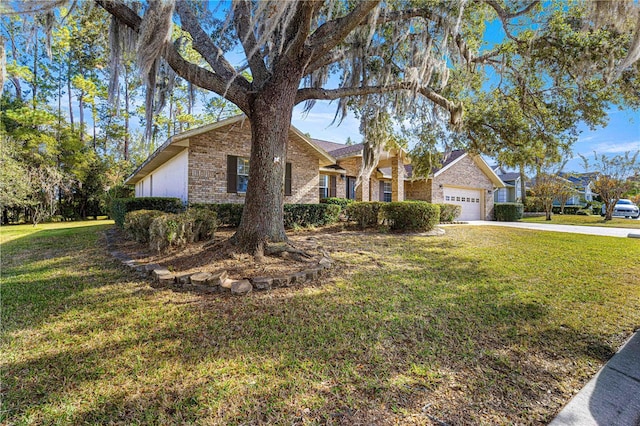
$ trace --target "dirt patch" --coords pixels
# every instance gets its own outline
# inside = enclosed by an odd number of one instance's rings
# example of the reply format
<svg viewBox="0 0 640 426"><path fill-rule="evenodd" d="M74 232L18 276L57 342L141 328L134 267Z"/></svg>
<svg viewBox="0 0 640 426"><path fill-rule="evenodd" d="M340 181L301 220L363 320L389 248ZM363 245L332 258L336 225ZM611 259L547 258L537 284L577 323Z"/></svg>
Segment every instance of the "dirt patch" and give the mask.
<svg viewBox="0 0 640 426"><path fill-rule="evenodd" d="M291 245L295 248L305 253L309 257L287 252L266 256L258 263L253 256L234 252L233 247L226 242L234 233L236 229L222 229L217 231L213 241L195 243L179 249L171 249L162 253L154 252L146 245L127 239L123 231L115 230L112 241L112 249L126 254L140 263L155 263L165 266L172 272L179 275L187 275L199 272L208 272L215 273L225 270L231 279L248 279L256 277L267 276L271 277L284 275L307 269L311 265L316 265L320 259L336 249L333 246L332 235L345 232L342 226L332 226L319 229L295 231L288 234Z"/></svg>

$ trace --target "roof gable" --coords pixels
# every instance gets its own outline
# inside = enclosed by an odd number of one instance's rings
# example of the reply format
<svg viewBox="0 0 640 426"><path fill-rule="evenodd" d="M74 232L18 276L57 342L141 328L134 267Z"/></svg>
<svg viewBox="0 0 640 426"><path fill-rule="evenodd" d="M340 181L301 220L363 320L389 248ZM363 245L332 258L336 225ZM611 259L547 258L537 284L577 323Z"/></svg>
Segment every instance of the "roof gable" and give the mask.
<svg viewBox="0 0 640 426"><path fill-rule="evenodd" d="M139 181L188 147L190 138L200 135L239 123L242 127L245 121L250 127L250 123L244 113L236 116L173 135L169 138L152 154L125 180L124 184L134 184ZM293 126L291 126L289 134L290 138L299 140L304 145L308 146L317 156L320 162L320 166L335 164L336 160L323 149L314 143L305 135Z"/></svg>

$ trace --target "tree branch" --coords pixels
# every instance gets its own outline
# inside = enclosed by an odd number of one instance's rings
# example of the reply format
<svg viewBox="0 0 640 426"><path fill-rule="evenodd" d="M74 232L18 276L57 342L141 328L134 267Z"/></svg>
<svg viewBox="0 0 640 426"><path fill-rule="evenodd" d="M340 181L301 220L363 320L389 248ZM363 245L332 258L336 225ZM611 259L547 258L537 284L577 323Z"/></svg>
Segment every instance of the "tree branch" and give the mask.
<svg viewBox="0 0 640 426"><path fill-rule="evenodd" d="M233 19L236 29L237 34L241 42L250 67L253 79L253 84L260 86L268 79L269 73L261 54L251 23L251 4L249 0L234 1L234 14Z"/></svg>
<svg viewBox="0 0 640 426"><path fill-rule="evenodd" d="M207 62L211 66L215 73L222 77L228 84L236 80L239 85L248 90L250 89L250 84L243 76L238 74L231 64L225 59L223 51L213 43L210 37L205 33L191 9L187 0L181 0L176 3L176 9L180 17L183 28L191 34L193 41L193 47Z"/></svg>
<svg viewBox="0 0 640 426"><path fill-rule="evenodd" d="M309 100L335 100L344 97L386 93L399 90L415 90L415 86L407 82L399 82L399 83L381 86L370 86L348 87L336 89L308 88L299 89L295 100L296 104ZM461 123L463 112L463 107L462 103L457 105L428 87L420 87L416 91L436 104L447 110L450 114L450 124L457 126Z"/></svg>
<svg viewBox="0 0 640 426"><path fill-rule="evenodd" d="M235 81L229 84L219 75L192 63L184 59L173 44L167 43L163 56L172 69L181 77L204 89L214 92L222 96L236 105L245 113L249 113L249 104L247 91L240 87ZM136 32L139 32L142 19L134 11L124 4L116 1L108 0L95 0L98 5L117 18L120 22L129 27Z"/></svg>
<svg viewBox="0 0 640 426"><path fill-rule="evenodd" d="M507 37L517 42L521 42L522 41L511 33L508 27L509 23L508 20L524 15L530 11L539 4L539 0L535 0L523 9L517 12L511 13L507 11L499 4L494 0L484 0L497 14L502 24L504 30Z"/></svg>
<svg viewBox="0 0 640 426"><path fill-rule="evenodd" d="M325 23L318 28L308 39L304 57L309 58L309 63L314 62L325 55L346 38L348 34L365 21L371 11L379 4L380 0L366 1L357 4L353 11L342 17Z"/></svg>
<svg viewBox="0 0 640 426"><path fill-rule="evenodd" d="M311 30L312 20L315 15L322 5L322 2L316 1L312 1L310 2L302 2L298 3L296 13L293 19L295 25L291 25L288 27L295 30L289 35L289 39L292 40L284 50L284 55L286 56L291 60L301 59L300 54L303 50L304 44L308 37Z"/></svg>

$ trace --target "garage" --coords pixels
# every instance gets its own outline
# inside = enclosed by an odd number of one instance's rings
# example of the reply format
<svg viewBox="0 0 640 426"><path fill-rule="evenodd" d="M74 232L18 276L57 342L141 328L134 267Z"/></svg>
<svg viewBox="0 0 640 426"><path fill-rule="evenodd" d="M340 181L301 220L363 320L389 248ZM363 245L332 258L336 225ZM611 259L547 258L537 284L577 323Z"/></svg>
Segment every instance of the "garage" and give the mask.
<svg viewBox="0 0 640 426"><path fill-rule="evenodd" d="M482 191L478 189L457 188L444 186L443 191L444 189L444 202L448 204L453 204L461 206L462 211L458 220L466 221L471 220L482 220Z"/></svg>

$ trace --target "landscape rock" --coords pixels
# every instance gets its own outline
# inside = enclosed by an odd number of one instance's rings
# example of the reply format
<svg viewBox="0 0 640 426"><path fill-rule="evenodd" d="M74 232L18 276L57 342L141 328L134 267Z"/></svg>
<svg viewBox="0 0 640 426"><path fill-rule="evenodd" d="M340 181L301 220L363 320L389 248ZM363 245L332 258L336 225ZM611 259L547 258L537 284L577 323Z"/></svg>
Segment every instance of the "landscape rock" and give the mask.
<svg viewBox="0 0 640 426"><path fill-rule="evenodd" d="M269 290L272 288L273 284L273 278L265 277L256 277L251 280L252 285L253 285L256 290Z"/></svg>
<svg viewBox="0 0 640 426"><path fill-rule="evenodd" d="M296 284L296 285L304 283L307 279L307 275L305 271L300 271L302 272L298 272L291 275L291 284Z"/></svg>
<svg viewBox="0 0 640 426"><path fill-rule="evenodd" d="M222 284L228 277L228 272L225 270L218 272L212 274L212 276L209 283L217 286L222 285Z"/></svg>
<svg viewBox="0 0 640 426"><path fill-rule="evenodd" d="M333 263L332 260L326 257L322 257L318 263L318 265L324 268L325 269L329 269L331 268Z"/></svg>
<svg viewBox="0 0 640 426"><path fill-rule="evenodd" d="M220 286L220 290L223 292L227 293L231 291L232 284L234 283L234 280L230 279L227 279L223 281L223 282Z"/></svg>
<svg viewBox="0 0 640 426"><path fill-rule="evenodd" d="M306 275L306 280L311 281L315 281L318 277L318 270L316 269L310 269L303 271Z"/></svg>
<svg viewBox="0 0 640 426"><path fill-rule="evenodd" d="M282 276L278 277L274 277L272 281L273 288L274 287L288 287L290 284L290 280L291 280L290 276Z"/></svg>
<svg viewBox="0 0 640 426"><path fill-rule="evenodd" d="M151 276L154 270L163 268L161 265L154 263L150 264L148 264L144 265L144 269L149 276Z"/></svg>
<svg viewBox="0 0 640 426"><path fill-rule="evenodd" d="M157 281L160 276L171 275L173 276L170 271L166 268L162 267L155 269L151 272L152 277Z"/></svg>
<svg viewBox="0 0 640 426"><path fill-rule="evenodd" d="M251 292L253 288L251 284L248 280L238 280L233 282L230 290L232 294L237 295L245 295L251 293Z"/></svg>
<svg viewBox="0 0 640 426"><path fill-rule="evenodd" d="M209 283L209 282L213 277L212 273L206 272L200 272L194 274L190 276L190 280L191 284L198 285L204 285Z"/></svg>

